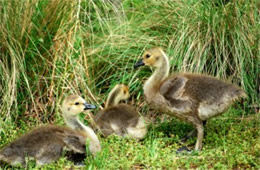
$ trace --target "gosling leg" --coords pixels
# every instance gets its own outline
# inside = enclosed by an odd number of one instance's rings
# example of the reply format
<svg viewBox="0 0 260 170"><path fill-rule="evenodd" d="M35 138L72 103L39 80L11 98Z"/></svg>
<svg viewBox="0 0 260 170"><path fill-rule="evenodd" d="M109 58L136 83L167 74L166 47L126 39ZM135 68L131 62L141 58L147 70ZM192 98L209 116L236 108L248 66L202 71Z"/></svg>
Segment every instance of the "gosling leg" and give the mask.
<svg viewBox="0 0 260 170"><path fill-rule="evenodd" d="M196 125L197 133L197 139L195 147L196 152L197 151L201 151L202 147L202 143L204 132L203 124L198 124Z"/></svg>
<svg viewBox="0 0 260 170"><path fill-rule="evenodd" d="M198 130L194 129L192 131L187 134L187 135L180 139L180 142L184 143L189 139L192 137L193 137L197 136L197 131Z"/></svg>
<svg viewBox="0 0 260 170"><path fill-rule="evenodd" d="M180 142L184 143L189 139L193 137L197 136L197 129L194 129L190 132L184 137L180 139ZM203 122L203 126L205 126L207 121L205 119Z"/></svg>

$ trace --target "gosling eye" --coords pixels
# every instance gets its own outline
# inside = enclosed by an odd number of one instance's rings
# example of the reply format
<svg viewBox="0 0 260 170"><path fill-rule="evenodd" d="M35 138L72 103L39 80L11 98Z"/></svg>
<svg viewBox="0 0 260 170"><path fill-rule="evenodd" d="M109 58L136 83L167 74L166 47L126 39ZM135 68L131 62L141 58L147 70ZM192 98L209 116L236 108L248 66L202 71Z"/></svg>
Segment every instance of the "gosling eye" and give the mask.
<svg viewBox="0 0 260 170"><path fill-rule="evenodd" d="M123 93L126 94L126 91L124 89Z"/></svg>
<svg viewBox="0 0 260 170"><path fill-rule="evenodd" d="M147 58L147 59L151 57L148 53L147 55L146 53L145 58Z"/></svg>
<svg viewBox="0 0 260 170"><path fill-rule="evenodd" d="M79 105L79 102L76 102L75 105Z"/></svg>
<svg viewBox="0 0 260 170"><path fill-rule="evenodd" d="M156 60L159 60L159 57L156 57Z"/></svg>

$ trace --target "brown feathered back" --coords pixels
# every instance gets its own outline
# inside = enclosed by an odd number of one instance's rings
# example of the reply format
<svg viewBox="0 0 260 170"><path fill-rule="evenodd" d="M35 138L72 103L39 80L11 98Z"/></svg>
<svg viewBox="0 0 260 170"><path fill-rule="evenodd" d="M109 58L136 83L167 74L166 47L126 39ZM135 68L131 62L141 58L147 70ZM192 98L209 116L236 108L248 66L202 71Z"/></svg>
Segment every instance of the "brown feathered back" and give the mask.
<svg viewBox="0 0 260 170"><path fill-rule="evenodd" d="M95 120L97 124L104 133L105 136L107 136L113 133L115 131L111 128L111 124L113 124L117 126L120 131L121 134L125 133L127 127L133 127L137 125L139 119L139 115L132 106L131 106L124 104L117 104L119 105L112 106L104 109L98 112L95 118Z"/></svg>
<svg viewBox="0 0 260 170"><path fill-rule="evenodd" d="M238 86L223 81L210 76L205 75L193 74L189 74L185 73L187 74L179 74L168 77L166 80L161 83L160 91L161 93L165 98L170 100L172 98L178 98L179 93L184 96L188 96L191 100L198 103L206 101L209 103L221 103L224 96L226 97L228 96L231 100L235 100L239 97L245 97L246 95L243 90L241 90Z"/></svg>
<svg viewBox="0 0 260 170"><path fill-rule="evenodd" d="M0 154L0 160L13 164L19 163L24 164L25 162L25 157L29 156L37 159L35 160L52 160L50 161L57 160L61 156L64 146L68 148L77 152L84 153L85 151L85 138L83 134L74 131L70 129L65 127L55 126L43 126L32 130L18 138L1 149Z"/></svg>

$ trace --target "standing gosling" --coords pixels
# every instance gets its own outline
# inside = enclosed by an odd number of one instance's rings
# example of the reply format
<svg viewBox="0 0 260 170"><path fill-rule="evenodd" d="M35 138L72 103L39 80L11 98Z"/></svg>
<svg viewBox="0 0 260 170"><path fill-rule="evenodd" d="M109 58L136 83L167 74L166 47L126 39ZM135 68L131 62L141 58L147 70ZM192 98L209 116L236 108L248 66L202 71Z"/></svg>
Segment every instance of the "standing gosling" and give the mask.
<svg viewBox="0 0 260 170"><path fill-rule="evenodd" d="M38 127L23 135L14 141L10 143L0 150L0 160L8 163L14 166L18 164L26 165L25 157L31 157L35 159L37 165L43 165L57 160L61 157L64 147L77 153L85 153L85 149L86 139L90 136L87 131L72 130L71 128L59 126L49 125L45 125L47 126ZM70 100L71 103L63 105L63 107L71 110L70 114L76 115L85 110L96 108L94 105L87 104L85 100L78 96L77 97L69 96L65 101ZM92 150L91 150L94 154L101 149ZM76 99L72 101L71 99Z"/></svg>
<svg viewBox="0 0 260 170"><path fill-rule="evenodd" d="M147 124L142 117L139 116L139 115L132 106L125 104L119 104L120 100L125 100L129 98L129 93L128 86L127 86L123 84L117 84L112 90L109 94L108 98L106 102L105 109L99 111L95 117L95 121L98 127L102 132L105 137L109 136L113 133L120 136L127 136L139 139L143 139L145 136L147 132Z"/></svg>
<svg viewBox="0 0 260 170"><path fill-rule="evenodd" d="M187 73L179 73L169 76L169 64L168 57L161 48L154 48L144 52L142 58L134 65L137 67L144 65L155 67L155 71L145 83L143 87L147 103L156 109L190 123L197 129L197 139L195 147L195 150L200 151L202 148L202 142L204 133L203 122L205 123L207 119L222 113L231 106L234 101L246 96L245 92L236 86L222 81L210 76Z"/></svg>

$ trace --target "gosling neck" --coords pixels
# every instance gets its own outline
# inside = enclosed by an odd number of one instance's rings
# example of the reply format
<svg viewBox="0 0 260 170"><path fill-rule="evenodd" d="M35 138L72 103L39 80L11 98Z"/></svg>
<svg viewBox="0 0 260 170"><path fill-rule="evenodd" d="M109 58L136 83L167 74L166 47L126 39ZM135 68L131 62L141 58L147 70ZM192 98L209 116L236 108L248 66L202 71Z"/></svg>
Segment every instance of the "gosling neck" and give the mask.
<svg viewBox="0 0 260 170"><path fill-rule="evenodd" d="M65 112L63 112L63 116L66 124L71 128L74 130L78 130L84 132L88 138L89 137L93 142L95 142L99 143L99 142L98 138L93 130L89 127L85 125L79 120L78 116L74 115L71 115Z"/></svg>
<svg viewBox="0 0 260 170"><path fill-rule="evenodd" d="M115 105L119 104L120 100L121 100L119 95L118 95L120 91L120 90L119 88L115 88L109 93L108 98L106 102L105 108L107 108L109 106Z"/></svg>
<svg viewBox="0 0 260 170"><path fill-rule="evenodd" d="M63 113L63 117L64 119L66 124L71 128L75 130L84 130L84 126L86 126L82 124L77 116L73 115L70 115L65 113L64 115Z"/></svg>
<svg viewBox="0 0 260 170"><path fill-rule="evenodd" d="M146 82L145 81L144 88L144 93L147 95L152 95L157 92L160 85L162 81L163 81L168 77L169 73L169 61L167 56L162 50L162 55L163 57L159 66L157 66L154 72Z"/></svg>

